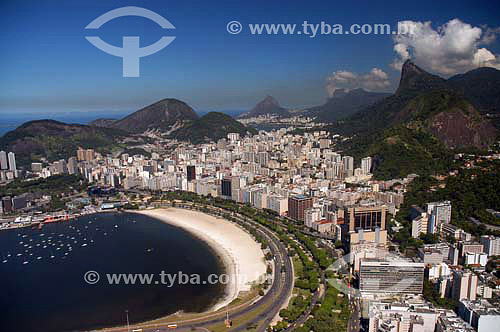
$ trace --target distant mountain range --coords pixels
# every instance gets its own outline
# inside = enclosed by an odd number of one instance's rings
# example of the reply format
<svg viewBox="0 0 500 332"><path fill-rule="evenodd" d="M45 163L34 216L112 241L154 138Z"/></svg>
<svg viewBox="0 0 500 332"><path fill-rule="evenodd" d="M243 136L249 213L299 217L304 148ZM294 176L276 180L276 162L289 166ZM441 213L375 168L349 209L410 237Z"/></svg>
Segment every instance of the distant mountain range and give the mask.
<svg viewBox="0 0 500 332"><path fill-rule="evenodd" d="M261 101L253 108L248 112L244 113L237 118L249 118L267 115L274 115L282 117L286 117L290 116L289 111L285 108L281 107L279 103L275 98L271 96L267 96L266 98Z"/></svg>
<svg viewBox="0 0 500 332"><path fill-rule="evenodd" d="M498 131L490 120L484 116L486 112L500 114L500 105L494 91L499 87L489 84L490 80L498 79L500 70L478 70L454 77L447 80L426 72L410 61L406 61L402 69L400 83L396 93L380 100L345 119L336 122L329 128L332 132L353 138L341 144L343 150L358 157L369 155L374 156L375 174L384 178L403 176L412 172L444 170L449 166L451 153L455 151L463 151L469 149L485 149L497 139Z"/></svg>
<svg viewBox="0 0 500 332"><path fill-rule="evenodd" d="M212 140L216 141L227 136L228 133L233 132L239 133L243 136L251 132L255 132L254 130L245 126L230 116L219 112L209 112L200 118L196 112L189 106L185 103L176 99L164 99L153 104L143 108L131 114L120 120L102 119L98 119L92 122L91 125L101 127L119 129L131 133L140 133L150 130L160 131L170 137L194 143L198 143Z"/></svg>
<svg viewBox="0 0 500 332"><path fill-rule="evenodd" d="M338 90L322 105L298 112L292 112L281 106L275 98L268 96L247 113L243 114L243 118L269 114L285 117L297 114L313 116L324 122L331 122L328 129L332 132L350 138L338 143L337 148L357 158L370 155L374 157L374 173L381 178L399 177L410 173L444 171L449 169L453 152L486 149L497 140L500 126L500 71L490 68L480 68L446 79L429 73L407 60L402 67L400 83L394 94L370 92L361 89L347 90ZM0 149L16 152L20 163L46 158L51 161L73 155L77 147L93 147L106 153L114 149L118 138L147 131L155 131L165 136L195 143L214 141L227 136L228 132L237 132L243 135L256 132L223 113L211 112L200 118L190 106L178 99L162 99L121 119L96 119L90 126L64 123L51 120L30 121L7 133L0 140Z"/></svg>
<svg viewBox="0 0 500 332"><path fill-rule="evenodd" d="M362 89L344 90L346 89L337 89L331 98L329 98L325 104L308 108L300 111L292 111L280 106L279 102L272 96L268 96L264 99L256 104L256 106L249 111L242 114L237 118L243 119L261 116L270 115L286 118L294 115L307 116L316 118L322 122L333 122L340 119L345 118L382 99L390 95L389 93L369 92Z"/></svg>
<svg viewBox="0 0 500 332"><path fill-rule="evenodd" d="M27 122L6 134L0 138L0 149L15 152L19 165L27 165L33 161L38 161L43 158L52 161L73 156L78 147L93 148L104 153L108 153L117 148L128 148L117 143L117 139L125 137L131 134L138 134L148 131L156 131L169 137L194 143L207 142L211 140L216 141L227 136L231 132L236 132L243 136L247 134L257 132L252 128L248 128L228 115L216 112L210 112L200 118L192 108L182 101L175 99L164 99L153 104L143 108L121 119L97 119L88 125L70 124L52 120L40 120Z"/></svg>
<svg viewBox="0 0 500 332"><path fill-rule="evenodd" d="M362 89L355 89L351 90L341 89L336 89L332 97L328 99L326 103L320 106L313 107L309 108L301 114L308 116L315 117L322 122L333 122L337 120L345 118L382 99L390 95L389 93L369 92Z"/></svg>

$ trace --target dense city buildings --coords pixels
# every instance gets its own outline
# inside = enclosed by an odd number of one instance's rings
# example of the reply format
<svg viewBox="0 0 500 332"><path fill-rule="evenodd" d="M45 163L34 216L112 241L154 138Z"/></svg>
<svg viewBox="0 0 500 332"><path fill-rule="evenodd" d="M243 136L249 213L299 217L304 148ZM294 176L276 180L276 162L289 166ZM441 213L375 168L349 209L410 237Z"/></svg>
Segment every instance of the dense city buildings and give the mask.
<svg viewBox="0 0 500 332"><path fill-rule="evenodd" d="M32 177L47 178L57 174L78 175L100 190L116 193L118 189L143 194L150 192L184 191L230 200L260 209L268 209L283 217L283 222L292 223L317 240L315 244L340 257L347 254L349 280L359 288L363 305L370 308L372 316L366 317L369 331L435 331L455 332L471 330L476 324L430 306L428 302L413 299L408 302L404 297L424 294L424 278L434 289L436 296L457 301L495 298L496 284L483 276L489 258L499 253L499 239L492 236L482 236L480 242L469 233L451 223L451 205L449 201L434 202L410 207L408 216L409 234L418 245L409 260L396 250L392 232L400 227L394 217L404 201L405 188L416 177L412 174L405 178L380 181L371 179L372 159L368 157L356 161L352 156L343 156L334 150L331 135L320 131L296 136L286 128L270 132L262 131L251 137L242 137L238 134L231 134L215 143L191 144L167 140L158 152L158 145L144 145L145 150L151 151L150 157L140 154L103 155L91 149L80 148L69 159L32 163L29 172ZM1 197L0 213L12 216L36 206L38 198L23 194ZM15 179L11 169L11 154L0 153L0 166L3 178ZM109 203L99 205L102 210L114 209L117 205ZM394 303L376 302L393 298ZM482 323L490 319L483 315Z"/></svg>

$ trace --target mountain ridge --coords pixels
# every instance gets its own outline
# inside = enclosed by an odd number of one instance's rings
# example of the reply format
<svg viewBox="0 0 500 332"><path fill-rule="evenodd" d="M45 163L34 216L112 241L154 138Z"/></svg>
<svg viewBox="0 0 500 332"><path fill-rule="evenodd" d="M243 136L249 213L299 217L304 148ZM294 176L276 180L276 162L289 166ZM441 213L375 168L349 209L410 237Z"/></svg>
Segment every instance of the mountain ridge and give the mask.
<svg viewBox="0 0 500 332"><path fill-rule="evenodd" d="M170 137L175 138L179 140L188 141L194 144L212 141L216 141L227 136L228 133L238 133L242 136L244 136L248 133L256 133L255 129L246 126L226 114L219 112L210 112L202 117L171 133Z"/></svg>
<svg viewBox="0 0 500 332"><path fill-rule="evenodd" d="M308 116L315 117L322 122L331 122L345 118L378 101L389 96L389 93L371 92L360 88L351 90L339 89L335 90L333 96L326 101L323 105L308 108L303 114Z"/></svg>
<svg viewBox="0 0 500 332"><path fill-rule="evenodd" d="M402 67L400 83L394 95L385 98L345 119L338 121L330 126L330 131L351 138L339 144L340 149L359 158L369 155L374 157L375 175L382 178L398 177L421 171L444 171L451 163L450 154L454 151L469 149L484 149L493 144L498 135L498 131L459 90L444 79L426 72L408 60ZM419 153L420 157L416 159L414 153ZM403 162L406 160L412 163Z"/></svg>
<svg viewBox="0 0 500 332"><path fill-rule="evenodd" d="M195 111L183 101L173 98L166 98L142 108L123 118L112 122L106 125L106 127L118 129L133 133L140 133L148 130L157 129L164 131L167 131L179 122L197 120L199 117ZM102 118L97 120L102 122Z"/></svg>
<svg viewBox="0 0 500 332"><path fill-rule="evenodd" d="M94 148L99 151L107 152L116 146L116 139L125 136L125 132L116 129L96 127L79 124L69 124L54 120L46 119L40 120L29 121L10 131L0 138L0 149L14 152L19 165L26 166L31 162L45 159L52 161L73 156L78 147L89 148Z"/></svg>
<svg viewBox="0 0 500 332"><path fill-rule="evenodd" d="M248 118L266 115L275 115L283 117L289 116L289 111L286 109L280 106L279 102L272 96L268 95L261 101L256 104L250 111L243 114L237 118Z"/></svg>

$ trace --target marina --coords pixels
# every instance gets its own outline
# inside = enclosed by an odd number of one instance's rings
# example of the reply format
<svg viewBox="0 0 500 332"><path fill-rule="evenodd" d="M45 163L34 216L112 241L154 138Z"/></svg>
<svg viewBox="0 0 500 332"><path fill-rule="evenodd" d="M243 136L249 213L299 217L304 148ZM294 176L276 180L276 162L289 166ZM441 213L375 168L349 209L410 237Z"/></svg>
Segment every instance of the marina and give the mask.
<svg viewBox="0 0 500 332"><path fill-rule="evenodd" d="M208 245L181 229L163 223L150 217L136 214L111 212L88 215L62 222L45 223L42 228L28 227L13 229L0 232L0 282L5 290L0 300L0 318L3 330L41 331L52 331L85 330L121 324L123 311L128 309L134 312L133 320L137 322L158 318L178 311L197 312L206 310L225 294L223 285L175 285L169 288L162 285L123 284L110 285L106 280L106 273L146 273L157 275L162 271L173 273L180 271L189 274L195 273L205 278L212 273L221 273L225 267ZM94 285L87 284L83 278L86 271L99 271L102 281ZM177 252L183 252L187 256L179 257ZM77 308L72 303L81 303Z"/></svg>

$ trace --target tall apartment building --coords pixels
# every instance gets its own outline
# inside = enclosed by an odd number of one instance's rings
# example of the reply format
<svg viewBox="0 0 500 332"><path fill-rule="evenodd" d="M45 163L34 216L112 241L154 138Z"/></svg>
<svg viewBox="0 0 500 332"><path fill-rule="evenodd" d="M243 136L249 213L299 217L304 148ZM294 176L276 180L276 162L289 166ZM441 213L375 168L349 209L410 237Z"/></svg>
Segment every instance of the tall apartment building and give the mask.
<svg viewBox="0 0 500 332"><path fill-rule="evenodd" d="M360 270L359 274L360 286L360 291L363 293L388 294L421 294L423 290L424 272L425 265L422 263L417 263L402 261L383 261L366 259L360 262Z"/></svg>
<svg viewBox="0 0 500 332"><path fill-rule="evenodd" d="M349 232L355 232L361 229L370 231L378 228L382 230L386 230L386 211L387 209L385 205L379 205L377 206L356 206L346 207L344 210L344 218L345 222L349 225Z"/></svg>
<svg viewBox="0 0 500 332"><path fill-rule="evenodd" d="M196 179L196 166L192 165L187 165L186 170L186 174L188 182Z"/></svg>
<svg viewBox="0 0 500 332"><path fill-rule="evenodd" d="M3 211L3 213L8 213L12 212L13 208L12 203L12 198L9 196L3 196L1 200Z"/></svg>
<svg viewBox="0 0 500 332"><path fill-rule="evenodd" d="M231 178L223 178L221 182L221 195L226 197L227 198L231 198L232 196L232 191Z"/></svg>
<svg viewBox="0 0 500 332"><path fill-rule="evenodd" d="M429 216L428 232L432 234L437 233L441 224L449 224L451 220L451 201L444 201L442 202L432 202L427 204L427 213Z"/></svg>
<svg viewBox="0 0 500 332"><path fill-rule="evenodd" d="M342 235L342 239L349 242L351 250L354 250L358 244L367 243L371 243L375 245L386 245L387 240L386 219L386 205L378 205L376 206L348 206L341 210L340 209L339 217L344 219L344 223L341 227Z"/></svg>
<svg viewBox="0 0 500 332"><path fill-rule="evenodd" d="M495 237L490 235L484 235L483 237L482 235L480 241L484 248L484 252L489 256L498 255L500 255L500 238Z"/></svg>
<svg viewBox="0 0 500 332"><path fill-rule="evenodd" d="M77 161L75 157L73 156L68 159L67 167L69 175L70 174L74 174L78 173Z"/></svg>
<svg viewBox="0 0 500 332"><path fill-rule="evenodd" d="M261 166L267 166L267 165L269 161L269 154L266 152L259 152L258 155L258 161Z"/></svg>
<svg viewBox="0 0 500 332"><path fill-rule="evenodd" d="M228 140L231 140L229 141L234 142L240 139L240 137L239 133L228 133L227 136Z"/></svg>
<svg viewBox="0 0 500 332"><path fill-rule="evenodd" d="M15 155L13 152L9 152L8 154L8 158L9 170L13 172L17 178L17 173L16 160Z"/></svg>
<svg viewBox="0 0 500 332"><path fill-rule="evenodd" d="M411 233L413 238L417 238L422 234L427 234L428 230L428 216L426 212L421 208L419 206L413 205L410 211L410 219L412 222L412 226Z"/></svg>
<svg viewBox="0 0 500 332"><path fill-rule="evenodd" d="M370 157L366 157L361 160L361 169L363 173L363 174L367 174L371 173L372 162L372 158Z"/></svg>
<svg viewBox="0 0 500 332"><path fill-rule="evenodd" d="M354 170L354 158L350 156L345 156L343 157L342 158L342 162L344 167L344 171L347 178L348 177L353 176Z"/></svg>
<svg viewBox="0 0 500 332"><path fill-rule="evenodd" d="M8 168L8 164L7 153L4 151L0 151L0 169L3 170L7 170Z"/></svg>
<svg viewBox="0 0 500 332"><path fill-rule="evenodd" d="M276 212L280 215L284 215L288 210L288 201L285 197L278 195L268 195L267 200L267 208Z"/></svg>
<svg viewBox="0 0 500 332"><path fill-rule="evenodd" d="M455 270L453 273L453 280L452 297L457 300L467 299L470 300L475 300L476 298L478 283L478 277L473 273L469 271L465 271Z"/></svg>
<svg viewBox="0 0 500 332"><path fill-rule="evenodd" d="M310 208L306 210L305 211L305 217L304 215L305 226L311 228L313 227L313 223L319 221L321 218L321 209L317 208Z"/></svg>
<svg viewBox="0 0 500 332"><path fill-rule="evenodd" d="M288 202L288 217L289 217L295 220L301 221L305 221L305 210L312 207L313 203L313 199L311 197L307 197L303 195L298 195L289 197Z"/></svg>
<svg viewBox="0 0 500 332"><path fill-rule="evenodd" d="M95 153L93 149L85 149L79 148L77 151L77 157L78 161L91 161L95 159Z"/></svg>

